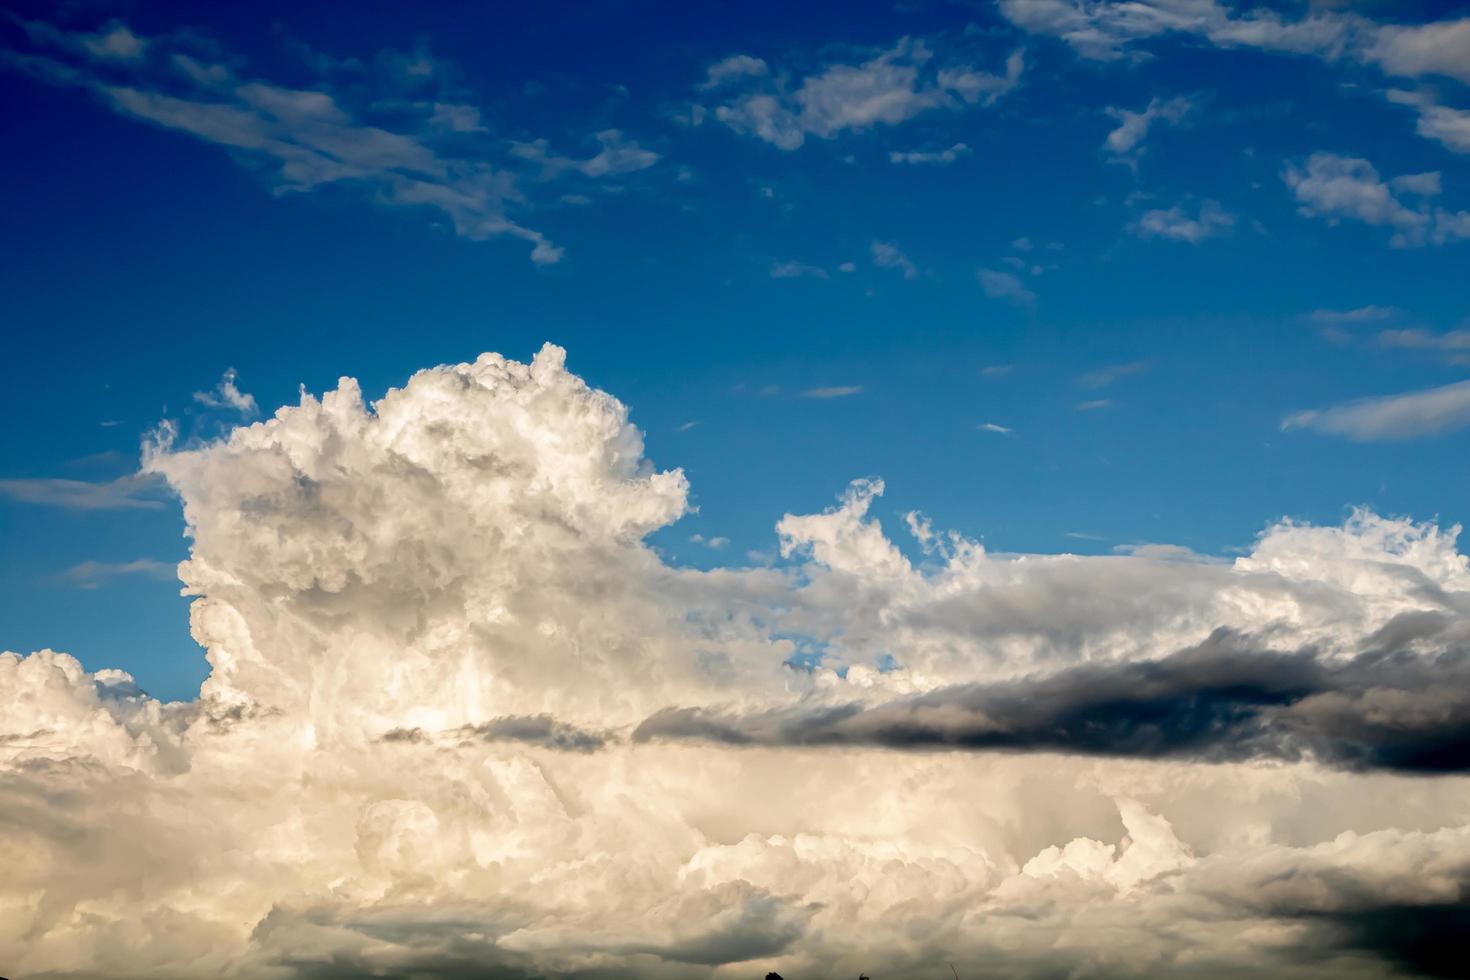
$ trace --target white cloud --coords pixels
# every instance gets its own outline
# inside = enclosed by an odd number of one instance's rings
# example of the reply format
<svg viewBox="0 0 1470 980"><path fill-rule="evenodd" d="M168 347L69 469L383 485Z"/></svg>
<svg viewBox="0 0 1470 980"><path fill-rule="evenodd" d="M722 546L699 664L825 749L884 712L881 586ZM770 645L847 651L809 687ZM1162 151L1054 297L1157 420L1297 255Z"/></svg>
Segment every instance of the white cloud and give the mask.
<svg viewBox="0 0 1470 980"><path fill-rule="evenodd" d="M1182 96L1169 99L1152 98L1143 111L1138 112L1112 107L1105 111L1119 121L1119 125L1106 136L1104 149L1118 159L1133 160L1144 151L1143 143L1154 123L1178 124L1196 107L1192 99Z"/></svg>
<svg viewBox="0 0 1470 980"><path fill-rule="evenodd" d="M1286 19L1274 10L1260 7L1239 12L1215 0L1142 0L1125 4L1083 3L1072 0L1000 0L1000 12L1016 25L1030 32L1055 36L1067 42L1081 56L1101 60L1120 58L1134 42L1176 32L1200 35L1222 47L1240 46L1331 57L1339 55L1352 41L1364 22L1359 18L1317 11L1296 19Z"/></svg>
<svg viewBox="0 0 1470 980"><path fill-rule="evenodd" d="M1417 76L1429 74L1446 75L1470 84L1470 17L1412 25L1384 24L1375 28L1364 54L1365 59L1380 65L1386 73L1402 76Z"/></svg>
<svg viewBox="0 0 1470 980"><path fill-rule="evenodd" d="M831 399L847 397L859 393L863 390L862 386L851 385L843 386L824 386L810 388L802 392L802 397L814 399Z"/></svg>
<svg viewBox="0 0 1470 980"><path fill-rule="evenodd" d="M834 506L777 522L782 564L705 570L668 566L643 539L690 510L684 474L654 467L624 405L572 376L550 345L528 365L495 356L423 371L370 407L353 380L204 446L151 448L146 463L180 494L192 548L179 570L211 672L196 701L161 705L118 670L88 671L65 653L0 654L0 958L12 976L595 976L695 980L713 975L942 975L945 961L1003 975L1393 975L1392 948L1374 914L1435 909L1464 893L1470 848L1468 781L1360 772L1306 749L1255 764L1256 738L1285 724L1289 745L1369 716L1391 748L1435 716L1459 723L1460 674L1444 679L1465 636L1470 567L1451 530L1358 512L1341 526L1273 525L1235 562L1182 561L1177 547L1103 556L990 554L979 542L912 520L925 559L911 563L881 525L881 480L857 480ZM1081 697L1083 744L1038 755L984 750L985 739ZM635 736L682 718L762 718L775 711L794 727L735 731L750 744ZM917 753L872 738L954 725L971 740ZM781 741L812 716L856 741L815 745ZM1316 692L1320 678L1374 670L1360 686ZM1211 742L1240 712L1252 733L1244 742ZM1127 703L1149 705L1145 723L1129 726ZM1394 670L1442 682L1407 688ZM1213 700L1243 689L1262 704Z"/></svg>
<svg viewBox="0 0 1470 980"><path fill-rule="evenodd" d="M746 55L732 55L710 66L707 71L705 80L699 88L704 89L716 88L733 80L767 75L769 70L767 63L762 59Z"/></svg>
<svg viewBox="0 0 1470 980"><path fill-rule="evenodd" d="M91 482L59 478L22 478L0 479L0 494L19 502L85 511L96 510L158 509L165 506L158 496L159 482L144 474L130 474L108 482Z"/></svg>
<svg viewBox="0 0 1470 980"><path fill-rule="evenodd" d="M911 280L919 277L919 268L900 249L895 242L873 241L870 246L870 254L873 264L880 268L898 270L906 280Z"/></svg>
<svg viewBox="0 0 1470 980"><path fill-rule="evenodd" d="M1003 300L1024 308L1032 308L1037 300L1036 294L1027 288L1016 275L1005 271L982 268L977 271L977 277L986 296L990 298Z"/></svg>
<svg viewBox="0 0 1470 980"><path fill-rule="evenodd" d="M1096 411L1110 407L1112 403L1110 399L1094 399L1081 402L1076 406L1077 410L1085 412Z"/></svg>
<svg viewBox="0 0 1470 980"><path fill-rule="evenodd" d="M982 431L999 434L1009 435L1014 433L1014 429L992 422L988 422L979 424L978 428Z"/></svg>
<svg viewBox="0 0 1470 980"><path fill-rule="evenodd" d="M547 180L570 177L594 180L643 170L658 160L658 155L610 128L593 135L600 150L587 160L554 155L543 140L510 145L491 139L477 108L458 98L448 80L456 74L452 66L423 52L379 54L374 72L353 61L348 82L341 81L345 63L321 55L306 59L313 76L301 88L243 76L240 60L186 33L145 39L114 23L104 35L75 34L38 21L19 21L36 50L2 52L0 64L55 84L83 90L120 115L183 133L222 148L258 173L274 193L308 192L331 186L358 190L374 203L434 211L447 218L458 235L475 241L508 235L532 244L531 261L545 265L560 261L564 251L522 220L538 204L524 186L526 176Z"/></svg>
<svg viewBox="0 0 1470 980"><path fill-rule="evenodd" d="M963 156L969 155L971 151L967 145L961 142L941 151L911 151L905 152L893 151L888 154L890 162L897 164L914 164L948 166Z"/></svg>
<svg viewBox="0 0 1470 980"><path fill-rule="evenodd" d="M715 108L715 117L734 131L756 137L787 151L799 148L809 135L829 140L845 132L862 131L881 125L896 125L927 111L992 103L1018 84L1025 63L1019 50L1009 55L1002 74L991 74L959 61L934 65L934 55L924 41L904 37L892 47L856 64L834 63L794 81L784 74L768 79L764 72L727 73L721 80L738 79L746 83L743 91L731 84L724 103Z"/></svg>
<svg viewBox="0 0 1470 980"><path fill-rule="evenodd" d="M1130 230L1140 238L1147 239L1159 238L1196 244L1207 239L1228 233L1235 225L1235 217L1223 209L1216 201L1205 199L1198 206L1192 216L1181 203L1166 209L1156 209L1145 212L1130 226Z"/></svg>
<svg viewBox="0 0 1470 980"><path fill-rule="evenodd" d="M1282 423L1283 430L1307 429L1360 441L1396 440L1430 436L1470 426L1470 381L1463 381L1435 388L1402 394L1362 399L1318 410L1301 411L1288 416Z"/></svg>
<svg viewBox="0 0 1470 980"><path fill-rule="evenodd" d="M773 263L769 273L772 279L788 279L809 278L826 279L830 276L824 268L793 260Z"/></svg>
<svg viewBox="0 0 1470 980"><path fill-rule="evenodd" d="M592 178L621 175L640 171L652 166L661 159L660 155L626 139L620 130L610 129L595 133L594 138L600 148L599 152L591 157L580 160L551 153L546 140L513 144L512 154L540 166L541 179L554 179L570 171Z"/></svg>
<svg viewBox="0 0 1470 980"><path fill-rule="evenodd" d="M224 373L214 390L207 392L195 392L193 396L194 401L209 408L230 409L247 418L258 414L258 407L253 395L240 391L235 383L237 374L234 368L229 368Z"/></svg>
<svg viewBox="0 0 1470 980"><path fill-rule="evenodd" d="M1470 83L1470 18L1443 19L1417 24L1380 23L1356 13L1328 10L1321 4L1307 4L1303 16L1289 17L1268 6L1231 5L1214 0L1140 0L1128 3L1083 3L1076 0L1000 0L1001 13L1026 31L1061 38L1083 57L1103 60L1142 55L1135 43L1175 32L1200 37L1219 47L1248 47L1376 66L1387 75L1405 78L1440 75ZM1426 93L1388 92L1390 99L1420 106L1419 133L1458 152L1470 152L1470 124L1467 112L1439 105Z"/></svg>
<svg viewBox="0 0 1470 980"><path fill-rule="evenodd" d="M1110 386L1122 378L1139 374L1148 370L1151 365L1149 361L1133 361L1114 364L1093 370L1083 374L1078 379L1078 383L1085 387L1098 388Z"/></svg>
<svg viewBox="0 0 1470 980"><path fill-rule="evenodd" d="M1310 314L1311 320L1316 323L1329 326L1349 326L1382 321L1395 318L1401 315L1401 311L1393 307L1387 307L1374 304L1370 304L1365 306L1347 310L1317 309Z"/></svg>
<svg viewBox="0 0 1470 980"><path fill-rule="evenodd" d="M115 578L136 575L163 580L174 579L177 565L151 559L143 558L127 562L116 563L88 560L69 567L62 575L66 580L83 589L95 589Z"/></svg>
<svg viewBox="0 0 1470 980"><path fill-rule="evenodd" d="M1462 362L1465 355L1470 352L1470 329L1461 329L1438 333L1418 328L1408 328L1381 331L1378 335L1378 342L1382 347L1441 352L1453 354L1458 362Z"/></svg>
<svg viewBox="0 0 1470 980"><path fill-rule="evenodd" d="M1299 211L1305 216L1326 218L1331 224L1346 219L1376 226L1387 226L1395 230L1390 243L1395 247L1410 247L1446 243L1470 237L1470 213L1449 211L1430 205L1423 199L1440 191L1439 174L1433 173L1408 175L1385 182L1368 160L1327 153L1314 153L1303 166L1288 164L1282 177L1300 204ZM1421 199L1412 208L1401 199L1400 194L1417 196Z"/></svg>
<svg viewBox="0 0 1470 980"><path fill-rule="evenodd" d="M1413 107L1417 114L1416 130L1420 135L1438 142L1456 153L1470 153L1470 112L1441 104L1431 92L1390 89L1387 94L1388 101Z"/></svg>

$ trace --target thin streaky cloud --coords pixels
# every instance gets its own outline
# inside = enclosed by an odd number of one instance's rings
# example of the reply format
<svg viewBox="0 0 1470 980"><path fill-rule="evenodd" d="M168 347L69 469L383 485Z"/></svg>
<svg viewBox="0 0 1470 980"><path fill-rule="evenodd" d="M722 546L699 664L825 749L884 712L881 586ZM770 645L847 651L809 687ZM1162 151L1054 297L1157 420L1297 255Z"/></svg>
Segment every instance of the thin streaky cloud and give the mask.
<svg viewBox="0 0 1470 980"><path fill-rule="evenodd" d="M1283 430L1305 429L1364 442L1408 439L1435 435L1470 427L1470 379L1426 390L1356 400L1318 410L1301 411L1287 416L1280 425Z"/></svg>
<svg viewBox="0 0 1470 980"><path fill-rule="evenodd" d="M1146 360L1127 362L1107 366L1085 373L1078 378L1078 383L1084 387L1097 388L1110 386L1122 378L1142 373L1150 368L1150 362Z"/></svg>
<svg viewBox="0 0 1470 980"><path fill-rule="evenodd" d="M850 385L848 386L822 386L807 389L801 393L803 398L814 399L833 399L846 397L860 393L864 388L859 385Z"/></svg>
<svg viewBox="0 0 1470 980"><path fill-rule="evenodd" d="M142 558L131 561L118 563L89 560L74 565L65 570L61 578L82 589L95 589L116 578L132 576L139 576L161 580L168 580L176 577L178 565L149 558Z"/></svg>
<svg viewBox="0 0 1470 980"><path fill-rule="evenodd" d="M0 479L0 494L18 502L81 511L160 509L165 503L157 497L162 488L161 481L149 475L132 474L107 482L93 482L59 478L24 478Z"/></svg>

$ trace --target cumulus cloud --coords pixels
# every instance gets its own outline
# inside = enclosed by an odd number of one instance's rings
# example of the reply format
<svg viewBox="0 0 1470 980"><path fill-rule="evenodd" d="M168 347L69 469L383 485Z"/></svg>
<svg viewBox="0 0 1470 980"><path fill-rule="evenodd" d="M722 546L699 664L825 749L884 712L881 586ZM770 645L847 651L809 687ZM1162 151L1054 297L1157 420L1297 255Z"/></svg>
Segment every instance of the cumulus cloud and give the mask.
<svg viewBox="0 0 1470 980"><path fill-rule="evenodd" d="M247 418L258 414L258 407L252 394L240 391L235 382L237 374L234 368L228 368L213 391L205 392L195 392L193 396L194 401L209 408L226 409L232 410Z"/></svg>
<svg viewBox="0 0 1470 980"><path fill-rule="evenodd" d="M1326 153L1314 153L1302 165L1290 164L1283 170L1283 179L1298 201L1301 215L1326 218L1333 225L1344 219L1393 229L1391 243L1395 248L1443 244L1470 237L1470 213L1430 206L1427 199L1440 194L1440 182L1438 173L1410 174L1384 181L1369 160ZM1416 198L1412 207L1404 199Z"/></svg>
<svg viewBox="0 0 1470 980"><path fill-rule="evenodd" d="M1301 18L1289 19L1266 6L1240 10L1218 0L1146 0L1125 4L1097 4L1063 0L1000 0L1000 13L1025 31L1059 37L1083 57L1101 60L1121 58L1134 42L1173 33L1197 34L1222 47L1249 47L1335 58L1352 42L1363 25L1362 18L1314 11Z"/></svg>
<svg viewBox="0 0 1470 980"><path fill-rule="evenodd" d="M801 77L788 72L768 73L764 61L740 55L714 65L701 89L717 88L725 101L713 109L715 118L736 132L763 140L783 150L796 150L811 136L828 140L846 132L859 132L883 125L896 125L927 111L991 104L1019 84L1025 61L1020 51L1012 52L999 72L987 72L960 58L936 58L928 41L905 37L886 50L877 51L858 63L832 63Z"/></svg>
<svg viewBox="0 0 1470 980"><path fill-rule="evenodd" d="M917 265L893 242L873 241L870 246L870 254L873 264L880 268L896 270L902 274L903 278L910 280L917 278L920 274Z"/></svg>
<svg viewBox="0 0 1470 980"><path fill-rule="evenodd" d="M644 539L690 510L685 476L650 463L626 407L568 372L562 350L548 345L528 364L495 355L423 371L370 405L352 379L207 444L150 443L143 464L179 494L192 547L178 570L211 671L196 700L162 704L117 670L89 672L63 652L0 653L0 959L13 975L71 977L579 976L693 978L757 975L939 975L951 961L962 974L1186 977L1232 975L1393 977L1416 957L1402 930L1444 949L1470 882L1470 780L1407 775L1464 769L1470 569L1452 529L1358 512L1338 527L1275 523L1234 561L1203 561L1170 548L1102 556L991 554L979 541L908 519L922 558L912 560L883 527L882 480L856 480L831 508L780 517L778 563L702 570L668 563Z"/></svg>
<svg viewBox="0 0 1470 980"><path fill-rule="evenodd" d="M1215 201L1207 199L1200 202L1194 214L1190 214L1184 205L1175 205L1167 209L1156 209L1145 212L1130 227L1134 234L1146 240L1156 238L1193 244L1227 233L1234 227L1236 218L1226 211Z"/></svg>
<svg viewBox="0 0 1470 980"><path fill-rule="evenodd" d="M1470 381L1463 381L1421 391L1361 399L1322 409L1302 411L1288 416L1282 422L1282 429L1308 429L1361 441L1395 440L1422 437L1460 429L1470 424Z"/></svg>
<svg viewBox="0 0 1470 980"><path fill-rule="evenodd" d="M1023 308L1033 308L1037 298L1035 293L1026 287L1015 274L1001 270L982 268L977 271L977 277L983 291L988 298L1002 300Z"/></svg>
<svg viewBox="0 0 1470 980"><path fill-rule="evenodd" d="M825 279L829 278L828 272L823 268L795 260L774 262L769 271L770 277L774 279L789 279L810 278Z"/></svg>
<svg viewBox="0 0 1470 980"><path fill-rule="evenodd" d="M1430 92L1393 89L1386 94L1390 102L1413 107L1417 114L1416 130L1420 135L1438 142L1452 151L1460 153L1470 153L1470 112L1444 105Z"/></svg>
<svg viewBox="0 0 1470 980"><path fill-rule="evenodd" d="M1104 142L1104 149L1117 160L1134 161L1144 151L1144 143L1151 128L1157 123L1178 124L1194 109L1194 101L1187 97L1176 97L1169 99L1153 98L1140 113L1110 106L1107 110L1108 114L1117 120L1119 125L1108 134Z"/></svg>

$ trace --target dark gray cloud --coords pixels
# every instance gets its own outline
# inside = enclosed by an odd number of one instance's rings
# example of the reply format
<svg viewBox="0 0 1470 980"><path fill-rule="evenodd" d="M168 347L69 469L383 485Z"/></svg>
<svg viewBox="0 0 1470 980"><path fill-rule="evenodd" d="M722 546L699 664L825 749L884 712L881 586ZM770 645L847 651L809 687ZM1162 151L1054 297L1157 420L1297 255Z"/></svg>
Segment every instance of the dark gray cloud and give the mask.
<svg viewBox="0 0 1470 980"><path fill-rule="evenodd" d="M501 716L476 725L466 725L445 733L462 741L474 740L487 742L510 741L563 751L591 752L603 748L611 738L608 733L588 730L557 720L548 714L530 716ZM431 743L435 738L419 728L394 728L380 736L381 741L391 743Z"/></svg>
<svg viewBox="0 0 1470 980"><path fill-rule="evenodd" d="M1337 767L1430 773L1470 771L1470 656L1458 648L1430 655L1405 650L1408 645L1443 635L1452 622L1439 613L1411 613L1391 621L1374 638L1394 646L1371 649L1344 663L1326 661L1310 650L1277 653L1223 629L1199 645L1157 661L1077 666L1045 677L997 684L958 685L883 704L806 705L748 714L693 708L668 708L649 717L634 731L634 741L701 740L733 745L788 746L877 746L903 750L946 749L1071 752L1097 755L1227 761L1264 757L1292 760L1311 758Z"/></svg>

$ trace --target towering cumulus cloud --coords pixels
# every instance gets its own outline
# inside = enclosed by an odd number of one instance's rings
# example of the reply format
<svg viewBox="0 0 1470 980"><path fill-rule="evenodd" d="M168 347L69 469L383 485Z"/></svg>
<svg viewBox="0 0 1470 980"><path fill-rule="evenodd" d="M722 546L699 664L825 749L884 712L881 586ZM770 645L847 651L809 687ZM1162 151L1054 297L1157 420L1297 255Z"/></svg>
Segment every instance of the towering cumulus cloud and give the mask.
<svg viewBox="0 0 1470 980"><path fill-rule="evenodd" d="M991 977L1462 976L1452 937L1470 923L1470 567L1450 530L1358 512L1340 528L1278 524L1231 564L1164 547L1108 558L997 555L909 514L915 563L874 517L881 481L857 480L830 511L779 520L780 566L699 571L668 565L643 539L687 510L683 473L653 468L623 405L566 371L562 350L547 345L528 366L493 355L424 372L369 406L353 380L204 446L150 445L143 462L179 494L193 547L179 571L212 672L194 702L159 704L119 671L86 672L65 653L0 654L0 971L17 978L690 977L887 975Z"/></svg>

